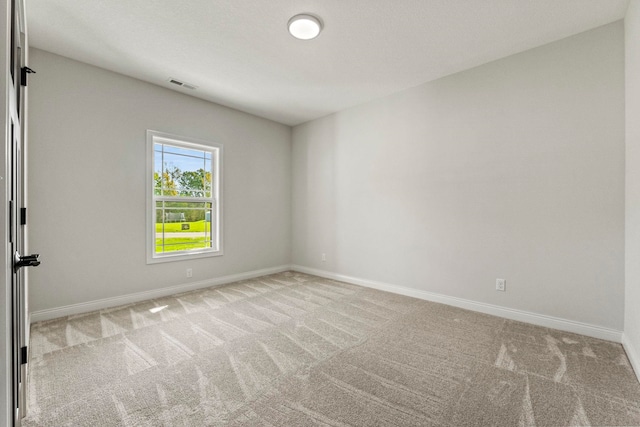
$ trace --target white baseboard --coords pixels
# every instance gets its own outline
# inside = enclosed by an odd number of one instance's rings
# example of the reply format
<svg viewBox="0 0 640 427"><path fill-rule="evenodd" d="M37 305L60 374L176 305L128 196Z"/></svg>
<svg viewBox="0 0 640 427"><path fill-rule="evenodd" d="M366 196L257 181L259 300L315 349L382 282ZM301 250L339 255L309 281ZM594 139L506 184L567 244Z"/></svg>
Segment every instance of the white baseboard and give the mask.
<svg viewBox="0 0 640 427"><path fill-rule="evenodd" d="M141 292L134 293L121 296L108 298L43 310L33 312L30 314L31 322L37 322L77 314L133 303L145 300L163 297L183 292L215 286L286 271L291 270L290 265L284 265L275 267L236 274L195 282Z"/></svg>
<svg viewBox="0 0 640 427"><path fill-rule="evenodd" d="M310 268L298 265L292 265L290 269L300 272L336 280L385 291L449 305L496 316L569 332L620 343L622 342L622 331L615 330L607 328L571 320L488 304L426 291L374 281L348 276L327 271Z"/></svg>
<svg viewBox="0 0 640 427"><path fill-rule="evenodd" d="M640 354L628 338L627 334L623 334L622 339L622 343L627 354L629 360L639 381L640 381Z"/></svg>
<svg viewBox="0 0 640 427"><path fill-rule="evenodd" d="M281 266L236 274L195 282L103 299L32 312L29 320L34 323L41 321L103 309L171 295L183 292L215 286L291 270L403 295L440 303L496 316L602 339L622 343L637 374L640 373L640 359L636 350L621 331L611 329L585 323L503 307L391 284L353 277L327 271L296 265L283 265Z"/></svg>

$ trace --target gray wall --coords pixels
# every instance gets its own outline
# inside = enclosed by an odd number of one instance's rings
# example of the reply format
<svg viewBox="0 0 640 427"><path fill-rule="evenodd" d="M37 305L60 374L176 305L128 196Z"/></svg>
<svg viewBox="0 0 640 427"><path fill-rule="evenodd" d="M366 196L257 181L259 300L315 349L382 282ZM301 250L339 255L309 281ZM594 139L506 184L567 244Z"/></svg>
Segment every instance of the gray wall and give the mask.
<svg viewBox="0 0 640 427"><path fill-rule="evenodd" d="M631 1L625 20L626 72L626 233L625 267L626 273L625 320L625 344L635 365L636 373L640 378L640 1Z"/></svg>
<svg viewBox="0 0 640 427"><path fill-rule="evenodd" d="M622 330L624 314L624 36L622 21L485 65L293 128L293 264L351 276ZM495 278L507 279L507 293L495 292ZM321 253L327 253L327 262L321 262Z"/></svg>
<svg viewBox="0 0 640 427"><path fill-rule="evenodd" d="M38 71L30 80L30 139L29 166L31 251L41 252L42 265L30 272L31 312L111 297L288 264L290 260L291 129L285 126L33 48L30 66ZM147 265L145 249L145 179L146 145L145 132L147 128L224 144L224 256L212 258ZM193 278L186 279L186 267L193 268Z"/></svg>
<svg viewBox="0 0 640 427"><path fill-rule="evenodd" d="M622 23L616 23L451 76L293 128L293 145L288 127L35 49L30 63L39 73L30 79L30 226L32 251L42 253L43 265L31 271L31 311L42 310L291 263L303 266L622 330L624 315L624 33ZM225 143L225 255L217 258L152 265L145 264L145 133L146 128ZM627 301L638 301L640 289L631 287L627 269ZM496 277L507 278L507 293L494 290ZM631 330L629 307L625 329L639 342L640 328ZM627 220L636 212L627 186ZM193 268L194 278L186 279L185 268Z"/></svg>

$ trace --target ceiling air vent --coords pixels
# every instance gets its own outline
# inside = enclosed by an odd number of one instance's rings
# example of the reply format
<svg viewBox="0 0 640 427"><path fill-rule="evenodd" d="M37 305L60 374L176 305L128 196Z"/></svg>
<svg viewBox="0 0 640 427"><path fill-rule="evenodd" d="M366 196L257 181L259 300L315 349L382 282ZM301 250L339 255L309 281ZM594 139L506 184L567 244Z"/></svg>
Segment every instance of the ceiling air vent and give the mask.
<svg viewBox="0 0 640 427"><path fill-rule="evenodd" d="M169 78L167 81L175 85L183 87L189 89L194 90L198 87L197 86L178 80L173 78Z"/></svg>

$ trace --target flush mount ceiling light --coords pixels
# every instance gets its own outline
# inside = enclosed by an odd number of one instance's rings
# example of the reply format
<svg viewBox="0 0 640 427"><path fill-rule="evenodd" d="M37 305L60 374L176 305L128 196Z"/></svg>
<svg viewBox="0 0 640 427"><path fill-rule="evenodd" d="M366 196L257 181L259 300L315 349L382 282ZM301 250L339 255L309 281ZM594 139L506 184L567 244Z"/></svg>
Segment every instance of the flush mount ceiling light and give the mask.
<svg viewBox="0 0 640 427"><path fill-rule="evenodd" d="M308 40L316 38L322 29L322 23L319 18L309 14L300 14L291 18L288 23L288 29L291 35L297 39Z"/></svg>

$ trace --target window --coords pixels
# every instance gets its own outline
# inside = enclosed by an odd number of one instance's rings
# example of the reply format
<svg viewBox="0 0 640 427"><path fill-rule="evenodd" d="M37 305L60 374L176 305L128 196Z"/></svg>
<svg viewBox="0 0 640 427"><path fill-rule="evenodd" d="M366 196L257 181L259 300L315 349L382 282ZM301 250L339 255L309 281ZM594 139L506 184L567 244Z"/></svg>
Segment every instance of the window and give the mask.
<svg viewBox="0 0 640 427"><path fill-rule="evenodd" d="M148 226L147 263L152 263L222 255L221 215L222 145L148 130L147 139L148 164L147 169L147 220Z"/></svg>

